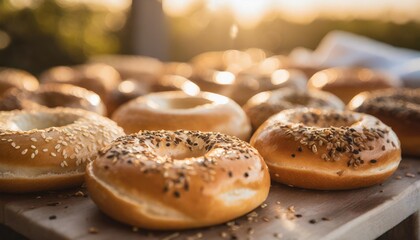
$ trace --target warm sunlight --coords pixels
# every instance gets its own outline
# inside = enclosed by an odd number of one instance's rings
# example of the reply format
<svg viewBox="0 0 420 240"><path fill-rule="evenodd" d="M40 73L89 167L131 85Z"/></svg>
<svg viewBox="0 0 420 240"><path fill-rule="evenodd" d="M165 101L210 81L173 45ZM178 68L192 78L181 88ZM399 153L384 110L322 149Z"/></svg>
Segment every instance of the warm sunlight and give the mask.
<svg viewBox="0 0 420 240"><path fill-rule="evenodd" d="M416 0L404 0L400 1L386 0L360 0L344 1L322 0L254 0L162 0L164 12L172 17L187 16L196 9L204 6L205 10L209 11L216 17L225 12L230 12L237 23L244 28L252 28L267 19L272 19L273 16L285 19L293 22L304 23L310 22L317 18L346 19L378 19L400 23L412 20L420 21L420 1Z"/></svg>

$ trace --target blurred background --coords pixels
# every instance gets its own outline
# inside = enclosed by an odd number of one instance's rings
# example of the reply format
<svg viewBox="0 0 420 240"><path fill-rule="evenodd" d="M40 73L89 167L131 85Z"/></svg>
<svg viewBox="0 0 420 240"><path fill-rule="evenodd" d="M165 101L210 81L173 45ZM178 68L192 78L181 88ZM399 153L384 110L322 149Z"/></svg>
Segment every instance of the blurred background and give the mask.
<svg viewBox="0 0 420 240"><path fill-rule="evenodd" d="M128 0L0 0L0 65L24 69L37 74L52 66L82 63L91 56L99 54L141 54L159 58L168 61L187 61L199 53L211 50L240 49L252 47L259 47L276 54L286 54L299 45L313 50L330 30L343 30L366 36L396 46L420 50L420 0L358 0L346 1L324 0L147 0L132 1Z"/></svg>

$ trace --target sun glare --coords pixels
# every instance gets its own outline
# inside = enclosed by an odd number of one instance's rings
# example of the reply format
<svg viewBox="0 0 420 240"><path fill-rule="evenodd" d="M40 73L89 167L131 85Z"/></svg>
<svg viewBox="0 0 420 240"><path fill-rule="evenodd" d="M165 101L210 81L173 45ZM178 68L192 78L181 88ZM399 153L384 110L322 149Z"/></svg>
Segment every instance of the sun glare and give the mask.
<svg viewBox="0 0 420 240"><path fill-rule="evenodd" d="M224 85L228 85L233 83L235 80L235 76L233 73L226 71L218 71L217 73L216 71L213 77L214 82Z"/></svg>
<svg viewBox="0 0 420 240"><path fill-rule="evenodd" d="M389 0L359 0L345 1L323 0L162 0L164 12L173 17L187 16L193 11L202 6L216 17L225 12L230 12L238 26L245 28L252 28L256 26L266 19L275 16L291 21L301 23L308 23L319 17L326 18L347 20L356 18L361 19L377 19L397 22L398 23L413 20L420 21L420 1L416 0L403 0L399 1Z"/></svg>

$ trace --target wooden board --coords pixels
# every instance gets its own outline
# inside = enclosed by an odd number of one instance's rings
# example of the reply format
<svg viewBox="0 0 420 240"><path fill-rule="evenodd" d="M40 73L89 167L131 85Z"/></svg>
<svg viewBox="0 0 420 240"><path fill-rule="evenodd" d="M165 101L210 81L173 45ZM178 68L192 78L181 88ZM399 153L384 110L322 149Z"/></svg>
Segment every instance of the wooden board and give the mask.
<svg viewBox="0 0 420 240"><path fill-rule="evenodd" d="M397 172L383 184L369 188L347 191L313 191L293 188L279 184L273 182L267 202L252 213L228 223L208 228L187 231L167 232L156 232L136 229L119 223L101 213L85 193L86 189L79 189L28 195L14 195L4 194L0 195L0 222L27 237L33 239L176 239L326 239L374 239L393 227L420 209L420 159L404 159Z"/></svg>

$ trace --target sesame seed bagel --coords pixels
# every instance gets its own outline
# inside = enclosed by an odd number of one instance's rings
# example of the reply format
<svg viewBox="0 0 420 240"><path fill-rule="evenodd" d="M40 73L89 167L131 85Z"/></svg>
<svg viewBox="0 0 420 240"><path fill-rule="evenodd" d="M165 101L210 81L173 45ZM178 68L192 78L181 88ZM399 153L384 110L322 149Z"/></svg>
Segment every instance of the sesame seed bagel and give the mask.
<svg viewBox="0 0 420 240"><path fill-rule="evenodd" d="M13 89L7 92L0 100L0 111L8 111L18 109L33 110L45 107L51 108L58 107L78 108L90 111L95 112L101 115L105 115L106 111L105 107L100 98L96 93L83 88L68 84L56 84L52 83L41 85L36 91L22 91L17 89Z"/></svg>
<svg viewBox="0 0 420 240"><path fill-rule="evenodd" d="M308 82L308 89L316 89L331 92L340 98L343 102L348 103L356 94L366 91L372 91L382 89L397 87L401 86L400 80L396 77L385 72L381 72L366 68L350 68L338 67L336 68L331 68L319 71L310 78Z"/></svg>
<svg viewBox="0 0 420 240"><path fill-rule="evenodd" d="M378 118L393 129L398 136L401 142L403 154L406 155L420 156L420 89L391 89L385 91L365 92L355 96L349 104L348 107L354 111L370 114Z"/></svg>
<svg viewBox="0 0 420 240"><path fill-rule="evenodd" d="M2 95L10 89L15 88L21 89L24 90L32 91L37 89L39 84L37 79L34 76L27 72L22 70L11 68L6 68L0 67L0 96Z"/></svg>
<svg viewBox="0 0 420 240"><path fill-rule="evenodd" d="M123 135L123 131L112 121L94 113L79 109L61 108L48 109L44 108L34 111L17 110L6 112L0 112L0 192L31 192L44 190L57 189L78 185L82 183L87 162L94 160L97 156L97 152L116 138Z"/></svg>
<svg viewBox="0 0 420 240"><path fill-rule="evenodd" d="M109 146L101 151L98 159L88 165L86 178L87 188L92 199L103 212L117 220L141 228L166 230L194 228L213 225L225 222L245 214L260 205L266 198L269 191L270 179L267 167L259 153L247 143L237 138L218 133L180 130L176 131L142 131L137 134L120 137Z"/></svg>
<svg viewBox="0 0 420 240"><path fill-rule="evenodd" d="M112 119L120 126L124 129L127 134L138 132L140 130L175 130L179 129L218 132L235 136L243 140L248 140L250 136L251 127L248 119L242 108L230 99L221 95L205 92L201 92L193 96L187 94L181 91L170 91L166 92L153 93L139 97L123 105L114 112Z"/></svg>
<svg viewBox="0 0 420 240"><path fill-rule="evenodd" d="M303 91L286 88L277 90L264 92L258 94L251 98L243 107L251 122L253 129L256 129L271 116L284 110L302 107L319 108L328 108L340 110L343 110L345 105L341 100L334 95L327 92L315 90L307 91Z"/></svg>
<svg viewBox="0 0 420 240"><path fill-rule="evenodd" d="M272 179L282 183L303 188L328 190L350 189L371 186L382 182L388 178L397 168L401 159L400 143L395 133L387 126L373 116L347 111L328 110L300 108L298 109L286 110L270 118L258 129L251 139L251 143L263 157L269 167Z"/></svg>

